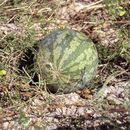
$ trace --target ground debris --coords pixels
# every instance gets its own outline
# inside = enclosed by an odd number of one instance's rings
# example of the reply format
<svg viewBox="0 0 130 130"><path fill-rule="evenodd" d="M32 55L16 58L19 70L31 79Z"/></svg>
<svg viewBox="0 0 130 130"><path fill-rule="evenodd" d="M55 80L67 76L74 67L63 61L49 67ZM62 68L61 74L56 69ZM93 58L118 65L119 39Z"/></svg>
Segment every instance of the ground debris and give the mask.
<svg viewBox="0 0 130 130"><path fill-rule="evenodd" d="M36 129L36 128L49 130L53 130L69 128L71 129L73 128L77 129L80 128L84 130L85 129L93 129L97 128L101 130L104 128L108 129L113 129L117 128L119 130L126 130L129 128L130 124L129 120L130 116L130 110L126 103L124 101L127 99L129 103L129 96L127 95L121 96L121 93L126 90L129 84L123 83L118 84L118 88L117 86L115 87L111 86L106 88L108 93L107 94L109 95L105 95L105 99L102 99L102 103L101 105L101 100L97 101L95 105L95 99L92 103L92 99L88 100L81 98L78 94L74 93L62 95L56 95L52 94L48 98L45 92L45 96L38 96L32 99L30 103L25 105L22 109L18 107L17 112L15 107L13 108L14 107L7 108L3 110L3 125L4 129L11 128L13 128L9 130L16 129L25 128ZM109 99L115 103L110 103ZM108 100L107 104L105 103L106 99ZM123 107L123 103L127 105ZM129 95L128 90L130 89L127 89L127 92ZM121 103L117 102L118 99ZM95 95L93 95L94 99ZM115 96L112 95L115 94Z"/></svg>

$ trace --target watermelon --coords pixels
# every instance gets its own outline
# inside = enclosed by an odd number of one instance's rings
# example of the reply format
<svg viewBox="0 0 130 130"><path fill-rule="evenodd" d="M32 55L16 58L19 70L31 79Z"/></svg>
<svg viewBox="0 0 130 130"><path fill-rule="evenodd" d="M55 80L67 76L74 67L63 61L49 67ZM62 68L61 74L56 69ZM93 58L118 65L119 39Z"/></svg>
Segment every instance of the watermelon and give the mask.
<svg viewBox="0 0 130 130"><path fill-rule="evenodd" d="M98 63L98 56L97 51L94 44L91 39L84 34L80 32L70 29L64 28L66 29L59 29L54 31L49 34L43 39L39 40L38 44L38 51L36 55L36 57L35 70L38 75L40 75L40 81L42 81L46 82L47 89L48 89L52 92L60 92L67 93L75 91L84 88L94 76L95 75Z"/></svg>

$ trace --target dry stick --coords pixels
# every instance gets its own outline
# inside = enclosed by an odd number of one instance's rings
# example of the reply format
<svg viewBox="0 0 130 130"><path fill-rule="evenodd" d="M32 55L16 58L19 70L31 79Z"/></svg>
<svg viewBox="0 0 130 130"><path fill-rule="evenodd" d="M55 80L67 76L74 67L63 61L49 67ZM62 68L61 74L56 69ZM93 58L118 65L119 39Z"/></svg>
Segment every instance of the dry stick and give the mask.
<svg viewBox="0 0 130 130"><path fill-rule="evenodd" d="M101 1L94 2L90 4L89 5L89 6L93 6L101 3L102 1L103 3L103 0L99 0Z"/></svg>
<svg viewBox="0 0 130 130"><path fill-rule="evenodd" d="M95 5L90 7L86 7L87 11L95 9L93 10L95 10L105 7L105 5L99 4L100 5Z"/></svg>
<svg viewBox="0 0 130 130"><path fill-rule="evenodd" d="M8 20L6 24L8 24L18 15L15 15L13 16Z"/></svg>
<svg viewBox="0 0 130 130"><path fill-rule="evenodd" d="M130 21L113 21L116 25L116 23L119 24L123 24L130 25Z"/></svg>
<svg viewBox="0 0 130 130"><path fill-rule="evenodd" d="M89 11L94 9L95 10L106 7L106 5L100 2L103 2L103 0L101 0L96 2L85 6L81 9L78 11L82 10L80 11ZM127 2L125 3L122 4L125 5L130 4L130 2ZM112 4L115 5L117 4ZM111 6L110 4L109 7Z"/></svg>
<svg viewBox="0 0 130 130"><path fill-rule="evenodd" d="M3 1L0 5L1 6L5 4L8 0L4 0L6 1Z"/></svg>
<svg viewBox="0 0 130 130"><path fill-rule="evenodd" d="M8 9L6 10L8 11L12 11L25 9L30 7L26 6L21 6L23 7L19 7Z"/></svg>
<svg viewBox="0 0 130 130"><path fill-rule="evenodd" d="M38 10L37 14L38 12L38 14L44 12L52 11L52 9L47 7L45 8L41 8L43 9Z"/></svg>
<svg viewBox="0 0 130 130"><path fill-rule="evenodd" d="M25 69L24 67L22 68L25 73L30 80L31 83L33 80L32 78Z"/></svg>

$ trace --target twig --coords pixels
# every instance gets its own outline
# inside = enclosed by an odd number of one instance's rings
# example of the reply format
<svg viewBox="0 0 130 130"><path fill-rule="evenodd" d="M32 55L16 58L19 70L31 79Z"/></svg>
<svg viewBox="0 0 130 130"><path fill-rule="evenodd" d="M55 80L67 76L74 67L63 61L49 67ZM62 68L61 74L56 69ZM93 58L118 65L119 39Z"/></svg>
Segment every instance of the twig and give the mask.
<svg viewBox="0 0 130 130"><path fill-rule="evenodd" d="M4 0L0 5L1 6L7 2L9 0Z"/></svg>
<svg viewBox="0 0 130 130"><path fill-rule="evenodd" d="M125 26L130 25L130 21L112 21L116 24L124 24L127 25Z"/></svg>

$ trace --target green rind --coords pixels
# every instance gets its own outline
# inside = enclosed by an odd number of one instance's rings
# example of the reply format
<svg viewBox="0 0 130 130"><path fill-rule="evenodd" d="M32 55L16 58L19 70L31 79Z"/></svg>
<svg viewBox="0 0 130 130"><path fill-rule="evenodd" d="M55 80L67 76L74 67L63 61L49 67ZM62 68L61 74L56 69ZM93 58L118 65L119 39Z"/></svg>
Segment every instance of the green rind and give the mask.
<svg viewBox="0 0 130 130"><path fill-rule="evenodd" d="M55 31L50 34L44 39L39 43L39 51L37 55L37 63L40 69L37 69L38 73L46 80L48 84L55 84L59 87L57 88L63 89L63 91L69 92L75 90L79 88L83 88L87 82L88 83L94 76L97 68L98 62L98 55L95 47L92 41L86 36L82 33L75 31L71 29L60 29Z"/></svg>

